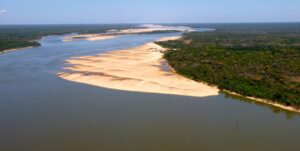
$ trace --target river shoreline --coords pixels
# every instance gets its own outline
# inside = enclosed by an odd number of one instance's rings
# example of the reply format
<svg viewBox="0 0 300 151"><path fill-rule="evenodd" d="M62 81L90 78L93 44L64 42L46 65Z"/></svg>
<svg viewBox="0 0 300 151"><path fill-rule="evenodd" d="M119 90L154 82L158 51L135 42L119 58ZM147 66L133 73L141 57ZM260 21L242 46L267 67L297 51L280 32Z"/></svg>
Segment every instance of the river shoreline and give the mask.
<svg viewBox="0 0 300 151"><path fill-rule="evenodd" d="M134 34L147 34L163 32L190 32L195 31L194 29L187 27L175 27L169 26L151 25L145 25L138 28L127 29L119 30L109 30L103 33L95 34L79 34L75 35L65 36L63 40L65 42L70 42L76 40L85 40L90 41L103 40L116 38L120 36ZM168 36L167 39L169 38Z"/></svg>
<svg viewBox="0 0 300 151"><path fill-rule="evenodd" d="M227 90L221 90L219 91L230 95L231 95L240 97L251 100L252 101L262 103L268 105L270 105L274 107L278 107L278 108L293 112L298 113L300 114L300 109L299 109L295 107L289 106L279 103L278 103L274 101L260 98L247 96L242 95L238 93ZM170 70L178 74L174 68L170 65L169 66ZM203 81L200 83L204 83ZM205 84L207 84L206 82ZM216 85L215 87L217 87ZM167 62L167 59L166 60Z"/></svg>
<svg viewBox="0 0 300 151"><path fill-rule="evenodd" d="M138 90L142 88L130 88L127 83L123 85L115 86L109 86L115 80L109 80L103 83L98 83L97 80L91 80L91 78L95 78L99 80L99 77L95 77L88 75L83 72L91 72L98 68L102 66L98 66L93 69L89 69L89 71L85 71L87 67L94 66L96 62L104 61L98 58L102 56L99 55L94 57L93 56L89 56L74 58L66 61L72 66L65 69L72 71L68 73L64 72L58 73L58 76L66 80L98 86L108 88L114 89L131 91L140 92L157 93L166 94L176 94L172 92L172 93L165 91L160 90L159 92L154 90ZM169 65L167 60L163 58L163 52L168 50L165 48L158 48L161 47L153 42L137 47L124 50L117 50L102 55L103 56L107 55L111 58L106 58L103 60L109 60L113 59L110 55L122 55L123 59L124 58L133 56L127 56L124 54L129 53L133 50L134 51L147 50L151 50L159 51L159 54L155 56L166 61L171 72L177 75L183 76L177 73L173 67ZM262 103L276 107L293 112L300 113L300 110L294 107L288 106L272 101L259 98L251 97L244 96L240 94L226 90L221 90L217 89L217 86L210 86L206 83L202 82L196 82L207 86L216 90L216 88L218 93L219 91L227 93L233 95L249 99L257 102ZM200 95L195 93L191 94L181 92L176 95L194 96L197 97L209 96L213 94L202 94ZM181 36L176 37L164 37L154 42L174 40L181 38ZM111 70L121 70L121 68L114 69L113 66ZM108 76L105 73L97 73L99 74ZM134 59L138 60L141 58L132 58ZM130 62L130 60L125 60L125 62L128 61ZM85 60L87 59L93 59L91 60ZM173 84L169 83L171 87L171 85ZM158 61L161 62L162 60ZM123 77L124 75L120 76ZM187 77L184 78L188 79ZM124 79L120 80L123 81ZM117 53L120 52L120 54ZM121 67L124 68L124 66Z"/></svg>
<svg viewBox="0 0 300 151"><path fill-rule="evenodd" d="M0 50L0 54L8 53L9 52L21 50L26 49L37 47L40 47L38 46L26 46L28 47L24 47L9 49L1 51Z"/></svg>
<svg viewBox="0 0 300 151"><path fill-rule="evenodd" d="M255 97L251 97L242 95L238 93L227 90L221 90L221 91L230 95L232 95L245 98L250 100L253 101L257 102L262 103L273 106L274 107L278 107L278 108L286 110L297 113L300 113L300 109L298 109L295 107L289 106L279 103L269 100L265 99L263 99Z"/></svg>
<svg viewBox="0 0 300 151"><path fill-rule="evenodd" d="M279 103L269 100L265 99L261 99L261 98L245 96L238 93L227 90L220 90L220 92L224 92L223 93L231 95L240 97L251 100L251 101L261 103L282 109L293 112L298 113L300 114L300 109L299 109L295 107L289 106ZM171 71L176 73L178 74L174 68L170 65L168 64ZM204 83L203 81L200 83ZM206 83L205 83L205 84L209 85ZM216 85L215 87L217 87Z"/></svg>
<svg viewBox="0 0 300 151"><path fill-rule="evenodd" d="M180 95L184 96L201 97L215 96L219 94L219 90L215 87L194 81L171 71L166 71L161 69L161 62L165 61L163 57L163 53L166 49L152 42L133 48L122 50L117 50L94 56L90 56L76 57L66 61L70 66L66 67L66 71L56 74L63 79L75 82L87 84L106 88L120 90L138 92L163 94ZM166 37L160 39L159 41L175 40L181 37Z"/></svg>

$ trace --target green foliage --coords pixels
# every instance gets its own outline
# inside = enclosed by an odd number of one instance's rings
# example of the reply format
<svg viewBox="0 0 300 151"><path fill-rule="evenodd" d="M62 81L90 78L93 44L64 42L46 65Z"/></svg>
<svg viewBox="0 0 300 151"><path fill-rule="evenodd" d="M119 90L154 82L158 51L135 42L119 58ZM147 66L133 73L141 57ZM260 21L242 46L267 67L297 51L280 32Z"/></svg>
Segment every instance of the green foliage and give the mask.
<svg viewBox="0 0 300 151"><path fill-rule="evenodd" d="M36 40L40 39L41 37L51 35L59 35L73 33L89 34L90 33L102 33L108 30L115 29L125 29L132 28L135 26L133 25L128 24L118 25L112 25L106 24L108 25L1 25L0 28L0 52L8 49L12 49L30 46L38 46L40 45Z"/></svg>
<svg viewBox="0 0 300 151"><path fill-rule="evenodd" d="M254 27L247 25L247 28L235 27L230 28L226 25L223 29L221 25L216 31L201 33L197 32L185 34L181 40L164 42L159 42L159 44L170 49L165 55L171 66L179 73L192 79L200 81L204 81L210 84L219 86L220 89L224 89L236 92L246 96L252 96L276 101L288 105L300 107L300 26L296 27L288 25L284 28L281 24L277 29L275 24L272 29L269 29L269 25L265 27L265 32L262 32L264 28L261 25L256 31Z"/></svg>

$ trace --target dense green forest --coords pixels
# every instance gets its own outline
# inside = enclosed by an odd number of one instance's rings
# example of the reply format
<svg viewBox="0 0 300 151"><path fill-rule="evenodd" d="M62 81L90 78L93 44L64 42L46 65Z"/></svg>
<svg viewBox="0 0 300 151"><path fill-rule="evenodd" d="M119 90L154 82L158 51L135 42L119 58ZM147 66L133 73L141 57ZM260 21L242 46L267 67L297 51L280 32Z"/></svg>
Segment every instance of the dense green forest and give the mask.
<svg viewBox="0 0 300 151"><path fill-rule="evenodd" d="M53 35L59 35L71 33L80 33L84 34L93 33L102 33L108 30L115 29L126 29L135 27L135 25L131 24L122 24L118 25L114 24L115 25L106 24L108 25L1 25L0 28L0 52L8 49L12 49L25 47L30 46L37 46L41 45L35 40L37 40L44 36Z"/></svg>
<svg viewBox="0 0 300 151"><path fill-rule="evenodd" d="M159 42L158 44L171 49L165 53L165 57L173 68L180 74L198 81L203 81L213 85L217 85L220 89L233 91L246 96L252 96L279 102L291 106L300 107L300 24L294 23L289 24L235 24L201 25L202 26L193 25L189 26L215 28L216 30L212 32L196 32L184 34L183 38L177 41Z"/></svg>

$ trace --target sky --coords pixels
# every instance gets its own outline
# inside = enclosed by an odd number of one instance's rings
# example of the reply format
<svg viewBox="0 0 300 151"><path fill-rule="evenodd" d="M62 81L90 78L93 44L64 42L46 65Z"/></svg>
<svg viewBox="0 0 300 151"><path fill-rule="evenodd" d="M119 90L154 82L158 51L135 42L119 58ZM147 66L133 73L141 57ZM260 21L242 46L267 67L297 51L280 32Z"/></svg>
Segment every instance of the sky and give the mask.
<svg viewBox="0 0 300 151"><path fill-rule="evenodd" d="M300 0L146 0L148 1L142 0L0 0L0 24L86 24L109 23L231 23L254 22L300 22Z"/></svg>

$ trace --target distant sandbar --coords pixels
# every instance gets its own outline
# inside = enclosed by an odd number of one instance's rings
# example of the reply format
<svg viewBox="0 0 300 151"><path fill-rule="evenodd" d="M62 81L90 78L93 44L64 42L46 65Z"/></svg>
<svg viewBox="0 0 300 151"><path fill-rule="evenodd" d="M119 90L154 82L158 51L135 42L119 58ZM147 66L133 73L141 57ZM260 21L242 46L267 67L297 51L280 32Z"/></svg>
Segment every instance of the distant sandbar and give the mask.
<svg viewBox="0 0 300 151"><path fill-rule="evenodd" d="M122 35L135 34L142 34L156 32L176 31L181 32L185 32L185 31L189 32L194 31L192 28L186 27L178 27L168 26L154 25L148 24L150 25L143 25L136 28L120 30L110 30L104 33L96 34L85 34L73 35L65 36L63 40L64 42L68 42L76 40L86 40L90 41L103 40L109 39L116 38Z"/></svg>

